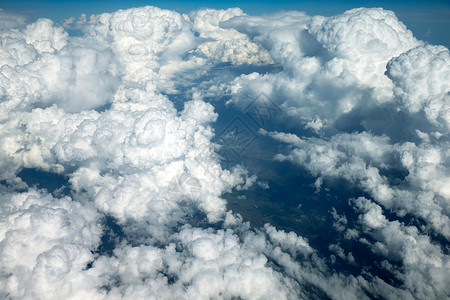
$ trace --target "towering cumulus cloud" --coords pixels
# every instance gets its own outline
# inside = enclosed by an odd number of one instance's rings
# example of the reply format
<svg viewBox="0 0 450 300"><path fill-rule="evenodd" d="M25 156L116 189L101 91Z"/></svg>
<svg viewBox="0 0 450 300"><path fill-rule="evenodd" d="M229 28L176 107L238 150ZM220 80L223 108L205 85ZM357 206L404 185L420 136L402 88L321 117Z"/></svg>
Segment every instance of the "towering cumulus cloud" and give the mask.
<svg viewBox="0 0 450 300"><path fill-rule="evenodd" d="M294 11L251 17L238 8L223 10L206 9L184 14L152 7L141 7L82 18L76 24L66 21L63 26L45 18L31 23L22 17L0 11L0 299L201 299L444 299L450 295L450 262L448 244L450 237L450 165L449 158L450 101L450 50L418 41L392 11L358 8L333 17L310 16ZM263 91L286 117L272 119L277 130L261 129L254 134L271 142L277 150L268 163L275 167L290 161L290 167L315 179L313 194L321 204L321 195L336 193L336 202L326 209L335 240L314 244L292 227L266 223L258 227L242 216L247 212L231 212L225 196L250 189L271 187L242 165L223 166L217 134L216 122L225 113L221 100L238 110L244 109ZM373 259L370 263L357 249L364 249ZM64 26L71 26L81 34L70 35ZM348 187L345 193L335 187L344 181Z"/></svg>

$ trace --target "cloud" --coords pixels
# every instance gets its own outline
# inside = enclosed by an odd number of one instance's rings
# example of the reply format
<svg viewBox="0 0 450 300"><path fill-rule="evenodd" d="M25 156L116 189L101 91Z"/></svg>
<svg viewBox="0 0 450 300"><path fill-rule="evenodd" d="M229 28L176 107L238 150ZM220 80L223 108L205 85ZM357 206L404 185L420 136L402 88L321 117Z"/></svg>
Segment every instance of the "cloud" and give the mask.
<svg viewBox="0 0 450 300"><path fill-rule="evenodd" d="M32 45L39 53L48 52L53 52L62 49L67 43L68 34L60 27L55 27L52 21L48 19L40 19L35 22L27 26L24 32L25 38L26 43Z"/></svg>
<svg viewBox="0 0 450 300"><path fill-rule="evenodd" d="M22 168L35 168L63 174L68 177L73 199L53 200L52 195L42 196L42 201L21 213L26 225L27 214L41 221L23 230L21 239L31 241L23 247L18 242L18 231L9 224L17 224L17 211L4 210L5 218L2 241L4 258L10 265L2 274L2 293L16 297L34 294L52 298L83 297L98 297L107 294L101 287L110 283L99 278L109 270L88 267L95 260L102 260L95 252L100 245L102 228L97 225L104 215L115 217L130 240L165 241L172 233L172 226L185 222L187 217L199 211L205 213L212 222L220 220L225 214L225 201L220 197L223 192L241 184L240 188L248 186L245 169L222 170L217 157L210 146L213 133L210 123L216 120L217 115L211 105L199 100L186 101L184 110L178 112L169 100L155 91L158 81L151 82L145 75L155 71L152 66L137 67L141 62L147 60L151 64L170 60L185 51L179 47L183 37L190 38L189 24L177 13L148 7L99 16L97 22L83 38L71 37L51 21L41 19L29 25L22 31L9 33L9 37L14 43L6 44L6 54L2 62L3 106L10 116L4 115L2 126L2 177L11 189L22 189L27 186L17 175ZM181 174L188 174L199 182L200 194L196 197L189 197L184 189L174 198L171 182ZM127 46L131 38L138 46L149 47L143 52L132 52ZM14 193L3 200L5 207L20 197L28 198ZM15 253L29 257L29 262L23 267ZM56 218L46 217L53 202ZM82 216L88 213L94 216L82 223ZM107 104L111 107L97 111L92 109ZM43 239L40 233L46 228L51 229ZM146 24L148 17L154 21L153 27ZM92 235L88 235L90 226L94 227ZM117 276L109 273L112 281ZM22 53L14 50L21 46ZM120 245L116 255L120 256Z"/></svg>
<svg viewBox="0 0 450 300"><path fill-rule="evenodd" d="M3 296L9 296L15 298L29 297L33 295L45 295L49 298L65 297L76 294L78 288L86 288L82 285L93 286L88 281L80 282L73 281L93 258L91 251L99 245L100 241L101 228L98 224L100 216L91 205L83 205L67 197L58 200L45 192L32 189L22 193L5 194L1 196L1 208L2 220L0 225L1 235L0 249L2 270L0 284Z"/></svg>
<svg viewBox="0 0 450 300"><path fill-rule="evenodd" d="M257 43L251 41L248 36L239 32L232 28L228 28L221 26L222 23L235 17L240 16L245 16L241 9L237 8L232 8L225 10L216 10L210 9L195 11L188 16L192 21L194 30L199 33L199 37L205 41L198 45L194 52L196 55L203 56L214 61L224 63L228 62L234 65L240 65L244 64L253 65L262 65L272 63L272 59L265 49Z"/></svg>
<svg viewBox="0 0 450 300"><path fill-rule="evenodd" d="M14 13L0 9L0 17L1 21L0 26L0 31L4 32L14 28L22 27L26 22L26 18L25 16L20 14Z"/></svg>
<svg viewBox="0 0 450 300"><path fill-rule="evenodd" d="M181 58L187 50L194 46L194 36L191 30L191 26L184 17L176 12L148 6L140 8L136 8L98 15L94 16L95 21L88 23L83 29L89 37L102 42L113 51L115 57L118 61L120 66L117 71L122 75L124 80L144 85L148 81L164 81L164 76L158 77L157 73L162 73L163 66L168 64L172 66L185 65Z"/></svg>
<svg viewBox="0 0 450 300"><path fill-rule="evenodd" d="M1 33L7 42L2 47L1 78L0 76L2 98L7 99L0 104L3 111L8 111L26 108L47 107L55 104L69 112L76 112L87 109L99 108L111 102L112 97L118 84L117 78L111 72L113 61L111 53L108 49L99 48L98 43L88 40L82 41L78 40L69 42L68 35L63 29L47 19L39 19L34 23L30 24L20 31L12 31Z"/></svg>
<svg viewBox="0 0 450 300"><path fill-rule="evenodd" d="M438 127L441 127L444 132L448 130L450 123L449 93L450 89L448 82L450 78L450 69L449 65L450 57L449 50L442 46L427 45L427 46L415 48L389 61L386 73L396 86L394 91L400 99L402 105L401 107L411 114L421 112L425 113L426 117L430 122Z"/></svg>
<svg viewBox="0 0 450 300"><path fill-rule="evenodd" d="M269 134L275 139L289 143L295 147L288 155L277 154L275 159L281 161L287 160L301 166L319 178L333 180L344 179L368 193L378 202L390 209L394 209L400 216L409 213L427 220L431 226L441 234L448 238L450 226L450 220L447 214L443 211L448 194L446 188L448 181L448 170L445 163L444 155L445 143L441 147L428 145L415 145L414 143L392 144L387 137L374 136L367 133L356 134L337 134L326 140L315 138L309 138L301 143L295 138L286 139L286 134L273 132ZM408 172L403 178L398 178L403 184L393 184L389 177L383 175L389 172Z"/></svg>
<svg viewBox="0 0 450 300"><path fill-rule="evenodd" d="M386 65L390 59L399 55L403 52L422 44L414 38L412 34L396 17L391 11L375 8L369 9L361 8L348 11L340 15L327 18L319 16L311 17L298 12L281 13L267 18L261 17L236 17L224 23L227 28L234 28L247 34L266 47L276 63L281 65L282 71L275 74L251 74L238 76L227 89L233 94L232 102L245 108L246 94L256 95L263 91L276 101L279 106L300 125L317 129L331 125L335 120L356 108L380 104L393 101L392 82L384 74Z"/></svg>
<svg viewBox="0 0 450 300"><path fill-rule="evenodd" d="M446 274L450 263L447 255L445 255L440 247L432 243L427 235L420 234L415 226L407 226L397 221L389 221L382 213L381 207L364 198L353 199L355 208L363 212L360 216L360 221L364 228L370 235L375 236L377 241L369 246L373 251L391 259L402 262L402 267L400 268L390 265L390 271L403 280L408 289L415 292L415 297L420 298L433 298L438 299L444 297L449 293L449 280Z"/></svg>

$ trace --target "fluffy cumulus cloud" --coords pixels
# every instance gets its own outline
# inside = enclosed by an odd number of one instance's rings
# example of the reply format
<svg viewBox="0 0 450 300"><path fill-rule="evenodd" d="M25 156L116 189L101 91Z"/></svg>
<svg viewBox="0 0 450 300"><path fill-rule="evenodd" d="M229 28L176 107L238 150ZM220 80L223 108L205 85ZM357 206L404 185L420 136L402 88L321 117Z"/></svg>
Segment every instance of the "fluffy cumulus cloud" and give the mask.
<svg viewBox="0 0 450 300"><path fill-rule="evenodd" d="M364 107L370 105L393 101L393 84L384 73L389 60L405 51L423 44L414 38L411 32L396 17L392 12L379 9L367 9L361 8L348 11L340 15L328 18L318 16L312 17L297 12L281 13L271 17L269 22L263 17L241 17L225 22L226 27L235 28L252 36L253 40L262 43L268 50L275 62L282 65L282 72L275 74L261 74L255 73L238 77L231 86L226 86L235 96L230 100L238 105L245 104L246 99L245 94L256 95L263 91L277 100L279 105L291 116L300 120L299 125L305 126L312 121L321 126L314 126L318 131L323 125L330 123L357 107Z"/></svg>
<svg viewBox="0 0 450 300"><path fill-rule="evenodd" d="M388 137L377 137L367 133L355 134L335 134L330 140L312 138L306 139L302 143L289 141L296 148L286 155L278 154L275 158L281 161L287 160L304 167L315 176L332 180L343 179L358 186L373 197L376 201L393 210L399 215L410 213L427 220L429 225L449 239L450 229L450 220L446 210L449 199L448 190L449 183L448 170L446 163L446 149L429 146L418 146L413 143L395 144L390 144ZM389 171L409 174L403 178L404 184L393 184L392 179L385 175ZM285 134L276 132L269 133L273 138L286 142ZM448 147L448 143L445 143L444 148Z"/></svg>
<svg viewBox="0 0 450 300"><path fill-rule="evenodd" d="M51 20L39 19L34 23L11 30L1 32L2 41L1 86L1 98L9 101L2 101L1 106L2 111L6 112L26 109L30 110L37 107L46 107L56 104L70 112L76 112L81 110L101 107L108 103L118 85L118 81L113 70L114 60L110 49L106 49L94 41L84 40L74 40L69 42L68 35L60 26L56 26Z"/></svg>
<svg viewBox="0 0 450 300"><path fill-rule="evenodd" d="M193 24L193 29L198 33L200 38L204 40L194 51L195 54L217 62L230 63L235 65L250 64L260 65L272 63L272 59L266 50L258 43L251 41L248 35L239 32L232 28L225 28L220 24L235 17L245 15L238 7L226 10L215 10L209 9L194 12L189 16Z"/></svg>
<svg viewBox="0 0 450 300"><path fill-rule="evenodd" d="M2 270L0 283L2 297L9 298L48 297L52 299L55 292L61 297L83 296L83 292L79 293L80 289L95 285L86 278L82 273L88 262L93 259L92 249L98 246L100 242L101 227L98 223L100 216L92 205L83 205L66 197L60 199L55 198L43 191L31 189L26 192L3 194L1 198L1 241L0 246Z"/></svg>
<svg viewBox="0 0 450 300"><path fill-rule="evenodd" d="M120 10L111 14L103 14L96 16L85 30L87 36L97 41L101 41L105 46L112 50L120 66L117 72L127 81L144 84L150 79L157 81L164 81L165 75L158 78L160 67L168 70L161 75L171 74L173 68L189 68L189 63L183 63L182 56L194 46L194 35L191 29L191 24L181 15L173 11L164 10L154 7L144 7L127 10Z"/></svg>
<svg viewBox="0 0 450 300"><path fill-rule="evenodd" d="M415 295L410 295L419 298L434 298L438 299L446 297L450 291L448 287L449 281L447 274L450 264L448 255L445 255L442 250L438 245L432 243L427 235L422 234L413 226L407 226L397 221L390 221L383 215L381 207L366 199L362 197L354 199L355 209L362 212L359 217L363 230L376 237L377 241L373 243L366 241L374 252L379 253L384 256L393 258L394 261L402 261L402 266L400 270L386 262L386 267L392 272L404 280L404 283L409 290L415 291Z"/></svg>
<svg viewBox="0 0 450 300"><path fill-rule="evenodd" d="M372 298L441 299L450 295L448 276L450 268L447 244L450 238L449 102L450 62L449 49L419 42L392 12L381 9L354 9L333 17L309 16L299 11L282 12L264 16L249 16L237 7L225 10L204 9L185 14L149 6L67 20L62 26L44 18L30 23L23 17L0 11L0 297L8 299L157 299L324 299L367 299ZM345 181L354 192L344 202L349 209L330 208L331 228L339 238L320 248L298 233L268 223L258 228L228 208L224 195L251 188L258 178L241 165L225 168L221 163L214 124L222 113L206 98L215 95L240 109L248 106L250 99L263 91L287 118L273 119L278 131L260 129L257 135L269 137L280 149L271 163L277 165L287 161L314 177L317 198L338 182ZM377 272L363 265L351 244L368 249L376 259ZM33 179L48 180L58 185L33 184ZM339 269L340 259L352 267L348 271ZM81 31L72 37L64 27ZM269 183L257 182L270 192ZM23 175L31 170L38 175Z"/></svg>
<svg viewBox="0 0 450 300"><path fill-rule="evenodd" d="M387 75L395 84L395 92L402 104L402 108L411 114L418 113L424 113L427 119L435 125L447 130L450 126L449 87L448 79L450 75L450 53L446 47L429 45L424 47L415 48L391 60L387 67Z"/></svg>

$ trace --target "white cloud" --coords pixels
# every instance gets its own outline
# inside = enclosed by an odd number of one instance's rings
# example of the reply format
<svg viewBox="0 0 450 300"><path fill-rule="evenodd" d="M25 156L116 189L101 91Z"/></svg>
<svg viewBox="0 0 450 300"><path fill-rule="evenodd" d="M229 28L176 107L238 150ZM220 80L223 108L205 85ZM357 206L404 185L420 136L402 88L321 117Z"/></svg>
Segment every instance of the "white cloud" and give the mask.
<svg viewBox="0 0 450 300"><path fill-rule="evenodd" d="M18 28L23 26L26 22L26 17L23 15L7 11L0 9L0 31L7 31L14 28Z"/></svg>
<svg viewBox="0 0 450 300"><path fill-rule="evenodd" d="M113 58L110 50L99 47L97 42L90 40L69 40L68 35L63 29L47 19L40 19L20 31L12 31L2 33L7 42L1 46L1 71L0 82L2 97L6 100L0 104L2 111L8 112L14 110L26 108L47 107L56 104L68 111L73 112L100 107L110 103L118 83L116 78L112 73Z"/></svg>
<svg viewBox="0 0 450 300"><path fill-rule="evenodd" d="M91 205L83 205L68 198L56 199L42 191L30 190L22 193L1 195L0 251L2 270L0 284L3 295L9 295L14 298L25 298L34 295L45 295L48 299L53 299L75 295L78 289L93 285L88 282L66 281L76 278L93 258L91 251L100 244L101 227L98 223L101 217Z"/></svg>
<svg viewBox="0 0 450 300"><path fill-rule="evenodd" d="M340 15L327 18L319 16L311 17L295 12L281 13L266 17L241 17L225 22L226 28L234 28L249 35L268 49L274 61L282 66L282 72L274 74L250 74L237 77L228 88L233 95L233 102L239 105L247 99L246 94L257 96L260 92L265 92L281 106L288 115L296 119L297 123L317 131L349 112L356 107L376 105L392 101L393 93L393 84L384 73L388 60L420 44L392 12L376 8L369 9L361 8L348 11Z"/></svg>
<svg viewBox="0 0 450 300"><path fill-rule="evenodd" d="M237 65L248 64L260 65L272 63L272 59L265 49L257 43L251 41L249 37L231 28L225 28L220 24L237 16L245 16L241 9L237 8L232 8L225 10L216 10L210 9L195 11L188 16L192 21L193 25L193 29L199 33L199 37L205 41L199 44L193 53L201 57L203 56L214 61L226 63L227 62Z"/></svg>
<svg viewBox="0 0 450 300"><path fill-rule="evenodd" d="M409 113L413 114L420 111L424 112L429 121L445 132L450 128L450 109L449 104L450 100L449 96L450 90L450 54L448 49L442 46L427 45L422 47L415 48L394 58L388 63L386 73L395 85L395 93L400 99L403 108Z"/></svg>
<svg viewBox="0 0 450 300"><path fill-rule="evenodd" d="M53 52L61 49L67 44L68 34L60 27L55 27L53 22L48 19L40 19L35 22L27 26L24 32L25 38L26 43L32 45L39 53L48 52Z"/></svg>
<svg viewBox="0 0 450 300"><path fill-rule="evenodd" d="M382 213L381 207L364 198L359 198L353 200L356 209L362 212L360 216L360 221L366 231L371 235L376 237L377 242L370 244L372 251L394 260L403 262L401 268L393 267L392 272L403 280L405 284L410 291L415 291L415 297L423 299L429 298L438 299L444 297L449 293L449 279L447 275L450 264L448 256L443 253L440 247L432 243L427 235L420 234L415 226L407 226L397 221L389 221Z"/></svg>
<svg viewBox="0 0 450 300"><path fill-rule="evenodd" d="M290 252L294 257L300 253L304 255L312 254L313 250L305 239L300 236L298 236L293 232L287 233L281 230L278 230L274 227L268 224L265 224L264 228L274 245L279 245L282 249Z"/></svg>
<svg viewBox="0 0 450 300"><path fill-rule="evenodd" d="M315 176L319 178L338 179L344 179L368 193L378 202L387 208L395 210L399 216L403 216L407 213L423 218L438 232L448 238L450 233L450 219L445 211L448 199L448 170L444 156L446 142L440 146L418 145L408 142L401 144L392 144L387 137L375 136L367 133L353 134L336 134L328 140L313 138L306 139L301 143L295 138L286 139L286 134L274 133L269 133L274 139L289 143L295 147L288 155L277 154L275 159L282 161L287 160L304 167ZM389 178L382 174L386 171L402 172L406 168L408 175L403 178L396 179L402 181L402 185L391 185Z"/></svg>
<svg viewBox="0 0 450 300"><path fill-rule="evenodd" d="M194 45L194 36L191 30L191 26L183 16L173 11L165 10L155 7L147 6L98 15L94 17L96 21L86 25L83 29L89 37L104 43L112 50L120 66L117 71L123 75L123 80L134 82L143 85L149 80L157 82L165 80L165 76L158 77L158 73L163 73L162 68L167 64L172 65L183 64L181 56Z"/></svg>

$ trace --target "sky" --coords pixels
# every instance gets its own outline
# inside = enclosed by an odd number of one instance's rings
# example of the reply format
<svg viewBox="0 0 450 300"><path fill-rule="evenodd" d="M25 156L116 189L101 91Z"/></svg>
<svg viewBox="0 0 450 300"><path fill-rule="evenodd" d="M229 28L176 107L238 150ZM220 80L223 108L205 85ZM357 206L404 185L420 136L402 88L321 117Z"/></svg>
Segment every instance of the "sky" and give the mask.
<svg viewBox="0 0 450 300"><path fill-rule="evenodd" d="M381 7L395 11L400 20L406 24L420 39L436 44L450 46L450 39L448 32L450 25L450 2L445 0L421 1L338 1L327 0L318 2L312 1L209 1L146 1L140 0L122 1L118 0L108 1L58 1L54 0L34 1L27 0L11 1L3 0L0 6L6 10L25 12L33 17L44 17L59 21L63 21L73 16L77 17L84 13L88 15L114 11L127 8L151 5L186 13L201 8L209 8L224 9L232 7L239 7L249 14L262 14L280 10L298 10L313 14L329 16L338 14L355 7Z"/></svg>
<svg viewBox="0 0 450 300"><path fill-rule="evenodd" d="M137 2L99 2L76 2L54 5L48 2L11 2L0 13L0 299L233 299L448 299L450 292L450 53L438 32L444 29L448 2L387 4L398 8L363 7L357 2L329 2L323 9L311 4L276 2L264 6L261 2L180 4L165 1L161 6L142 6ZM403 18L415 20L410 26Z"/></svg>

